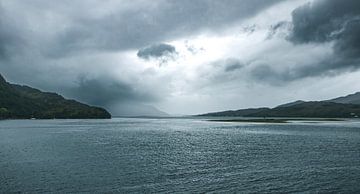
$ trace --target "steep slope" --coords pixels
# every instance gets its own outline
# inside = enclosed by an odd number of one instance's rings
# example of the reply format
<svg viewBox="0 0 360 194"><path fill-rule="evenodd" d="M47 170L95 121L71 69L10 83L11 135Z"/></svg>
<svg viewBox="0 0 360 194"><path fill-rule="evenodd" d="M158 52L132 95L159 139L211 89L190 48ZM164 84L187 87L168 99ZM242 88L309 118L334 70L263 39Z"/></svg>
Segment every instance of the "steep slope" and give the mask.
<svg viewBox="0 0 360 194"><path fill-rule="evenodd" d="M23 86L7 83L5 79L0 74L0 119L28 119L32 118L43 119L49 119L56 118L61 119L100 118L111 118L111 116L105 109L91 106L72 100L68 100L55 93L44 92L27 86Z"/></svg>

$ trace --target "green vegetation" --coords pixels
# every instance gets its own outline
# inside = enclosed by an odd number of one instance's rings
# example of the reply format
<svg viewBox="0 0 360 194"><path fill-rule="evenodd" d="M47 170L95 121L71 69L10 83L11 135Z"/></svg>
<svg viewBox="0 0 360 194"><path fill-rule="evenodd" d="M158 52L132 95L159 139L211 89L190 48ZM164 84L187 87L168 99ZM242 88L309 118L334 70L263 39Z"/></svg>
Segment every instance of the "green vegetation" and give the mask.
<svg viewBox="0 0 360 194"><path fill-rule="evenodd" d="M33 118L40 119L82 119L87 118L91 119L100 118L111 118L111 116L105 109L91 106L72 100L68 100L55 93L44 92L27 86L23 86L7 83L4 78L0 74L0 119L29 119Z"/></svg>

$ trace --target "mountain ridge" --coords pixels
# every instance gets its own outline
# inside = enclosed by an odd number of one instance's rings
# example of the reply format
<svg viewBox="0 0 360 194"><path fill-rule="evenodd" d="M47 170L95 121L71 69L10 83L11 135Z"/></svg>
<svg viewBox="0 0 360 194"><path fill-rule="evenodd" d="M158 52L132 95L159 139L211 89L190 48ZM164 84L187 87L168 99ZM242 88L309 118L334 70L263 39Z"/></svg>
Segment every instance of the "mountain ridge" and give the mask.
<svg viewBox="0 0 360 194"><path fill-rule="evenodd" d="M332 102L338 103L351 104L360 104L360 92L357 92L346 96L335 98L327 101Z"/></svg>
<svg viewBox="0 0 360 194"><path fill-rule="evenodd" d="M94 119L102 118L101 119L111 118L111 114L103 108L92 106L78 102L74 100L65 99L64 97L56 93L46 92L27 86L8 83L0 73L0 119L29 119L33 118L40 119Z"/></svg>
<svg viewBox="0 0 360 194"><path fill-rule="evenodd" d="M221 116L230 117L236 116L249 117L306 117L311 118L315 117L320 118L356 118L360 116L360 92L349 95L328 100L322 101L304 101L300 100L280 105L273 108L259 108L241 109L233 111L225 111L209 113L197 115L198 116L212 116L217 117ZM252 110L252 113L248 112L248 110ZM239 114L241 113L247 113L245 114Z"/></svg>

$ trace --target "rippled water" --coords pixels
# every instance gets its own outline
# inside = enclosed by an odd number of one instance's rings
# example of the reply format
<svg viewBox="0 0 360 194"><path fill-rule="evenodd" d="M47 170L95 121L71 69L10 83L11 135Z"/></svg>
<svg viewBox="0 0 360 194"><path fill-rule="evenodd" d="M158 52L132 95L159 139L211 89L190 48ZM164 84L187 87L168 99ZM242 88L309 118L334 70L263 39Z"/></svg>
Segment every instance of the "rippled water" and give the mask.
<svg viewBox="0 0 360 194"><path fill-rule="evenodd" d="M218 123L192 119L113 119L111 120L48 120L0 121L0 193L17 192L39 193L44 192L120 192L124 193L133 192L196 192L212 192L217 193L242 192L360 192L360 122L267 124Z"/></svg>

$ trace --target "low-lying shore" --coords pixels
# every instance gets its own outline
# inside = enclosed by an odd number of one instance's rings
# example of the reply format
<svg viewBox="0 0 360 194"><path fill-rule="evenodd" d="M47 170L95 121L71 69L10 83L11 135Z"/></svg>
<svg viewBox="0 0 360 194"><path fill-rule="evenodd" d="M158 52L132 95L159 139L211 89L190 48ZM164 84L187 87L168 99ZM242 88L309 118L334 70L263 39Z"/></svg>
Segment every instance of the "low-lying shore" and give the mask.
<svg viewBox="0 0 360 194"><path fill-rule="evenodd" d="M287 123L293 121L303 121L310 122L329 121L346 121L343 119L338 119L326 118L322 119L314 118L295 118L293 119L289 118L283 119L279 118L268 118L270 119L262 118L254 118L250 119L211 119L207 121L218 122L238 122L257 123Z"/></svg>

